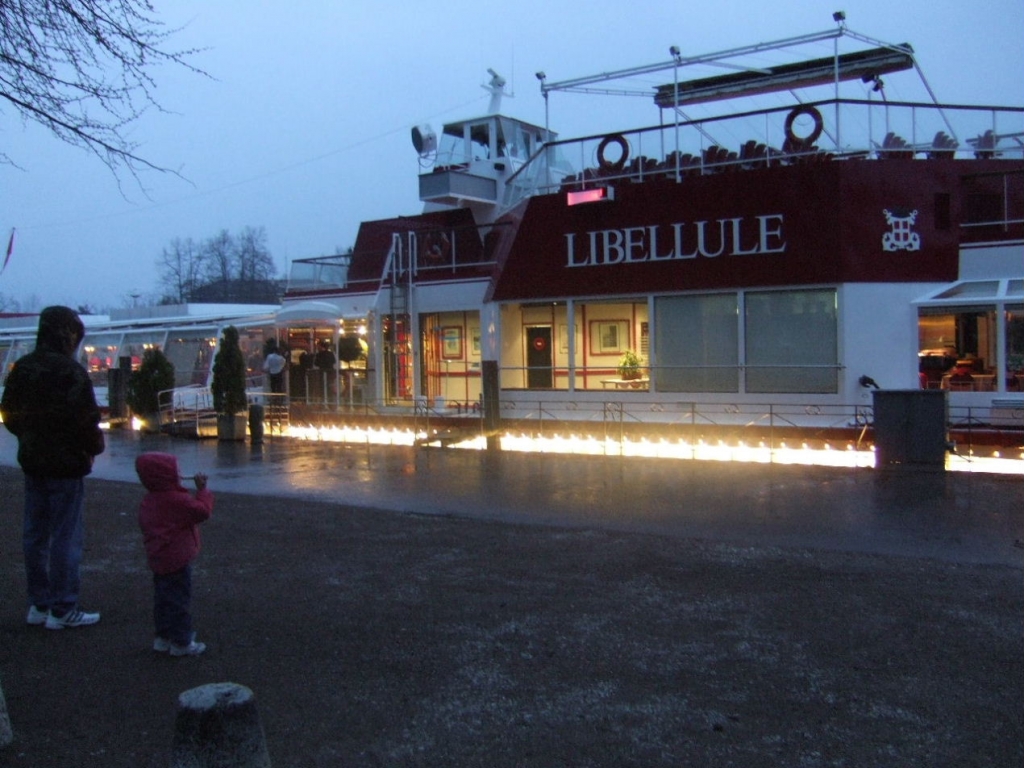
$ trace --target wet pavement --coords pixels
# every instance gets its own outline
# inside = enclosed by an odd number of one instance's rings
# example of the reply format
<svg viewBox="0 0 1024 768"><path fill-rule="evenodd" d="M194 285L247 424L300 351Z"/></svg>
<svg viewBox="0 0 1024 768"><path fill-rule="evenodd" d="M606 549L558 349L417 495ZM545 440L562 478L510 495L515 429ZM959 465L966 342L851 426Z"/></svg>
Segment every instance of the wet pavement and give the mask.
<svg viewBox="0 0 1024 768"><path fill-rule="evenodd" d="M178 455L182 474L207 473L212 490L265 497L336 502L363 508L516 523L639 532L758 545L928 557L952 562L1021 565L1024 558L1024 478L976 473L826 468L613 457L595 457L326 443L269 436L261 446L115 431L107 434L107 451L97 459L92 478L136 483L133 458L142 451L159 450ZM0 465L16 466L16 440L0 428Z"/></svg>

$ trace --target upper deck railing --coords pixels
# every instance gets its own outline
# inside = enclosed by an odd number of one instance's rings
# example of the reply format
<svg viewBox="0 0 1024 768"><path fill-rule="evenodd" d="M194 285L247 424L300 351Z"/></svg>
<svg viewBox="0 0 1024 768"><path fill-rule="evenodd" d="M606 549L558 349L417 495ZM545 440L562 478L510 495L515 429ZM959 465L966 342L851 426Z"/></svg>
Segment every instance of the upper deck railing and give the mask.
<svg viewBox="0 0 1024 768"><path fill-rule="evenodd" d="M532 195L590 188L616 182L640 182L655 178L680 181L693 176L799 164L855 160L935 160L997 158L1024 159L1024 108L881 101L858 99L831 99L784 107L743 112L548 143L506 184L505 209Z"/></svg>

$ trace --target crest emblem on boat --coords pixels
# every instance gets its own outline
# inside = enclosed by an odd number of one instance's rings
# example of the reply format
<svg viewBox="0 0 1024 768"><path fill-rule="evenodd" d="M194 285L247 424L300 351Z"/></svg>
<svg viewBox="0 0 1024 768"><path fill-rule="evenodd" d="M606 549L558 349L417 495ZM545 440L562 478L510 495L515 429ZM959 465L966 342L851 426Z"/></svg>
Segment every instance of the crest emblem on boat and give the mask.
<svg viewBox="0 0 1024 768"><path fill-rule="evenodd" d="M916 251L920 250L920 234L911 231L919 211L894 210L882 209L891 230L883 235L882 242L883 250L889 252L900 250Z"/></svg>

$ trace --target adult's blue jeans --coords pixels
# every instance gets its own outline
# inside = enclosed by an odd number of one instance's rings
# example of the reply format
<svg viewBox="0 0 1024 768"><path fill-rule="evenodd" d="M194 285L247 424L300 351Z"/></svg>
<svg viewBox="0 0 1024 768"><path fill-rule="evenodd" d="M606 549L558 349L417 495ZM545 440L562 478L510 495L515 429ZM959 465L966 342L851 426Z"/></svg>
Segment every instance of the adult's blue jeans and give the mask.
<svg viewBox="0 0 1024 768"><path fill-rule="evenodd" d="M190 564L177 571L167 574L153 574L154 590L154 617L156 636L179 646L187 646L193 639L191 608L191 596L192 566Z"/></svg>
<svg viewBox="0 0 1024 768"><path fill-rule="evenodd" d="M28 602L44 610L48 609L59 615L77 607L80 587L80 569L84 538L84 482L82 478L49 478L25 474L23 548L27 580Z"/></svg>

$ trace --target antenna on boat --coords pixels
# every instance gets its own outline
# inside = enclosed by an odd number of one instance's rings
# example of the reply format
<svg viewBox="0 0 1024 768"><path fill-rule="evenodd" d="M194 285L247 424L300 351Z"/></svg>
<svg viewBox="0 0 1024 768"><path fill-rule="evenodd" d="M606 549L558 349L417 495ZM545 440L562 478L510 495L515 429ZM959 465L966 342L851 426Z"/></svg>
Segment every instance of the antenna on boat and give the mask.
<svg viewBox="0 0 1024 768"><path fill-rule="evenodd" d="M496 114L500 113L501 101L504 94L504 87L506 84L506 80L491 68L488 68L487 72L491 75L491 79L488 84L481 86L486 90L490 91L491 97L488 108L488 114Z"/></svg>

